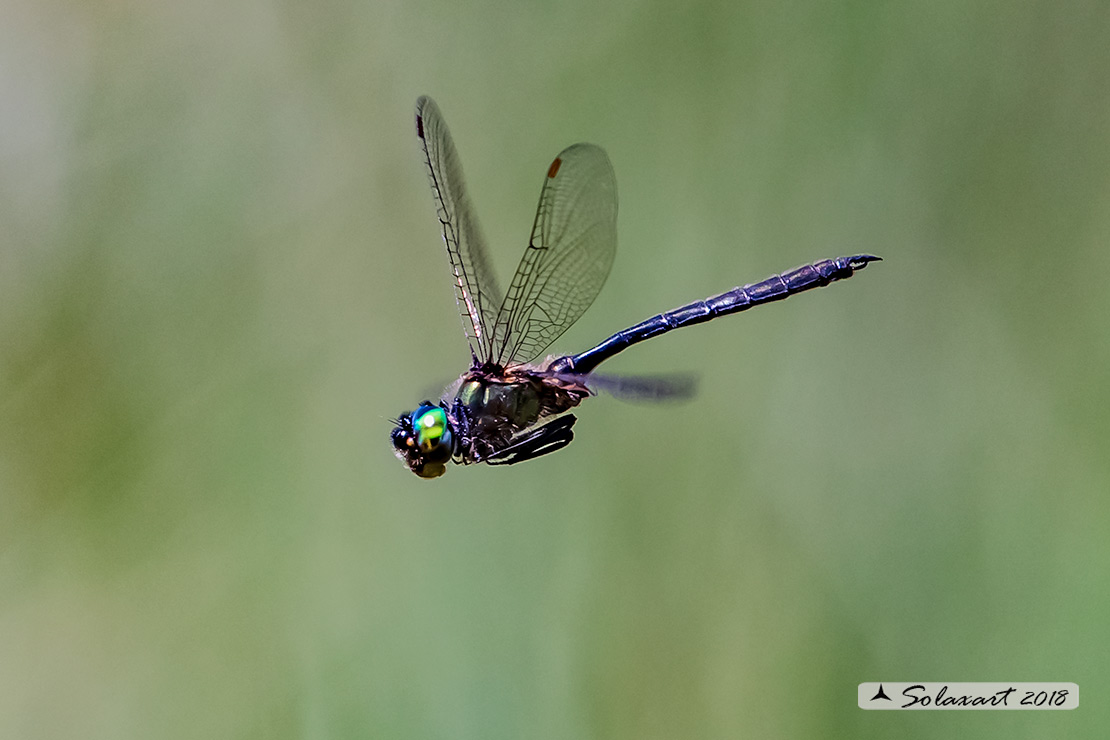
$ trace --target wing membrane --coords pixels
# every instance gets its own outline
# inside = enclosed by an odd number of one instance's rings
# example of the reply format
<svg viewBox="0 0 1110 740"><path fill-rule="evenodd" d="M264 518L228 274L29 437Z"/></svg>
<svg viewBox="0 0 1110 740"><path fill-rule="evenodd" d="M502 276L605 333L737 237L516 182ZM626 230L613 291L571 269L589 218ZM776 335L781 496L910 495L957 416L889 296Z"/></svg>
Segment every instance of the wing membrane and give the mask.
<svg viewBox="0 0 1110 740"><path fill-rule="evenodd" d="M416 122L444 240L451 264L457 301L462 311L463 327L474 359L488 360L492 351L491 331L495 324L496 314L502 300L487 254L486 245L466 189L459 157L439 108L431 98L423 96L418 99L416 107Z"/></svg>
<svg viewBox="0 0 1110 740"><path fill-rule="evenodd" d="M532 361L578 319L594 300L606 280L615 255L617 200L615 176L607 155L601 148L588 144L576 144L564 150L552 163L545 179L530 241L497 314L493 335L492 358L497 364L504 365Z"/></svg>
<svg viewBox="0 0 1110 740"><path fill-rule="evenodd" d="M595 391L603 391L619 399L631 402L663 402L688 400L696 394L697 378L691 373L678 373L666 375L636 376L616 376L590 373L585 379L587 386ZM577 376L580 381L583 376Z"/></svg>

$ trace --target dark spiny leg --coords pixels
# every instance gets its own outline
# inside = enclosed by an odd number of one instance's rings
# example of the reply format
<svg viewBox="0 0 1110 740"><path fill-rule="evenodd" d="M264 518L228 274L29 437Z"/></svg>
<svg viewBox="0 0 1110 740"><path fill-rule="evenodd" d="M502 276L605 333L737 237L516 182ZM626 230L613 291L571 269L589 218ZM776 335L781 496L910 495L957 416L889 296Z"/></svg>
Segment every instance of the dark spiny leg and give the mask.
<svg viewBox="0 0 1110 740"><path fill-rule="evenodd" d="M470 417L467 408L456 398L452 404L452 418L455 424L455 461L467 465L483 461L486 454L493 454L493 447L483 440L476 439L471 427Z"/></svg>
<svg viewBox="0 0 1110 740"><path fill-rule="evenodd" d="M573 438L572 426L576 422L576 418L572 413L557 419L529 433L498 452L482 461L492 465L507 465L529 460L559 450L571 442Z"/></svg>

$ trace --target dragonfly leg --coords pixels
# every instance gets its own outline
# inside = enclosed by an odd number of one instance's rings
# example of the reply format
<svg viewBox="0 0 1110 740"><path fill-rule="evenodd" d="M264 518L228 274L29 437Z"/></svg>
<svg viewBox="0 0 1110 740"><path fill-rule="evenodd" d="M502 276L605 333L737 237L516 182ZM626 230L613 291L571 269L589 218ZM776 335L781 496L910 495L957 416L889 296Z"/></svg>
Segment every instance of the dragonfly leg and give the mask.
<svg viewBox="0 0 1110 740"><path fill-rule="evenodd" d="M508 465L532 459L561 449L571 442L573 438L572 428L577 418L572 414L568 414L538 428L484 459L483 462L493 465Z"/></svg>

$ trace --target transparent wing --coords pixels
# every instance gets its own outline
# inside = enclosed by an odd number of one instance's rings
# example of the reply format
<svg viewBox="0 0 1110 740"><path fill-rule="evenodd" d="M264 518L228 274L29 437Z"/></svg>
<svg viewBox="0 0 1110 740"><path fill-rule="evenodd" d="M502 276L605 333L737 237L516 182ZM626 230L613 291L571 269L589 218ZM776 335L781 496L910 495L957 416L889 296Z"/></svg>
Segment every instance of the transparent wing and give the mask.
<svg viewBox="0 0 1110 740"><path fill-rule="evenodd" d="M688 400L696 394L697 377L689 373L678 373L667 375L641 376L621 376L591 374L584 377L585 384L592 390L605 392L619 399L632 402L663 402ZM583 376L577 376L580 383Z"/></svg>
<svg viewBox="0 0 1110 740"><path fill-rule="evenodd" d="M431 98L423 96L418 99L416 107L416 124L424 155L438 216L452 269L457 300L462 311L463 326L474 358L488 359L492 348L490 332L495 323L496 313L503 300L487 256L486 245L466 189L459 158L448 129L439 108Z"/></svg>
<svg viewBox="0 0 1110 740"><path fill-rule="evenodd" d="M615 255L617 200L615 176L607 155L601 148L588 144L575 144L562 152L551 164L544 182L531 238L499 310L494 327L492 360L501 365L532 361L580 317L596 297L607 277Z"/></svg>

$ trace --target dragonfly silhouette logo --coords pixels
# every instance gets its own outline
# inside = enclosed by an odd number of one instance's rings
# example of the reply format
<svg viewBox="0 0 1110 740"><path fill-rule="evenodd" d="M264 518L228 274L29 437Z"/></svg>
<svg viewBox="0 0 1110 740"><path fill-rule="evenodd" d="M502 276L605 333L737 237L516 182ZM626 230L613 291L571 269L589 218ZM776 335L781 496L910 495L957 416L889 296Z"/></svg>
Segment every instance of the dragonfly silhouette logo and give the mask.
<svg viewBox="0 0 1110 740"><path fill-rule="evenodd" d="M884 692L883 686L880 682L878 690L873 698L872 696L872 701L881 699L883 700L890 701L890 697Z"/></svg>

